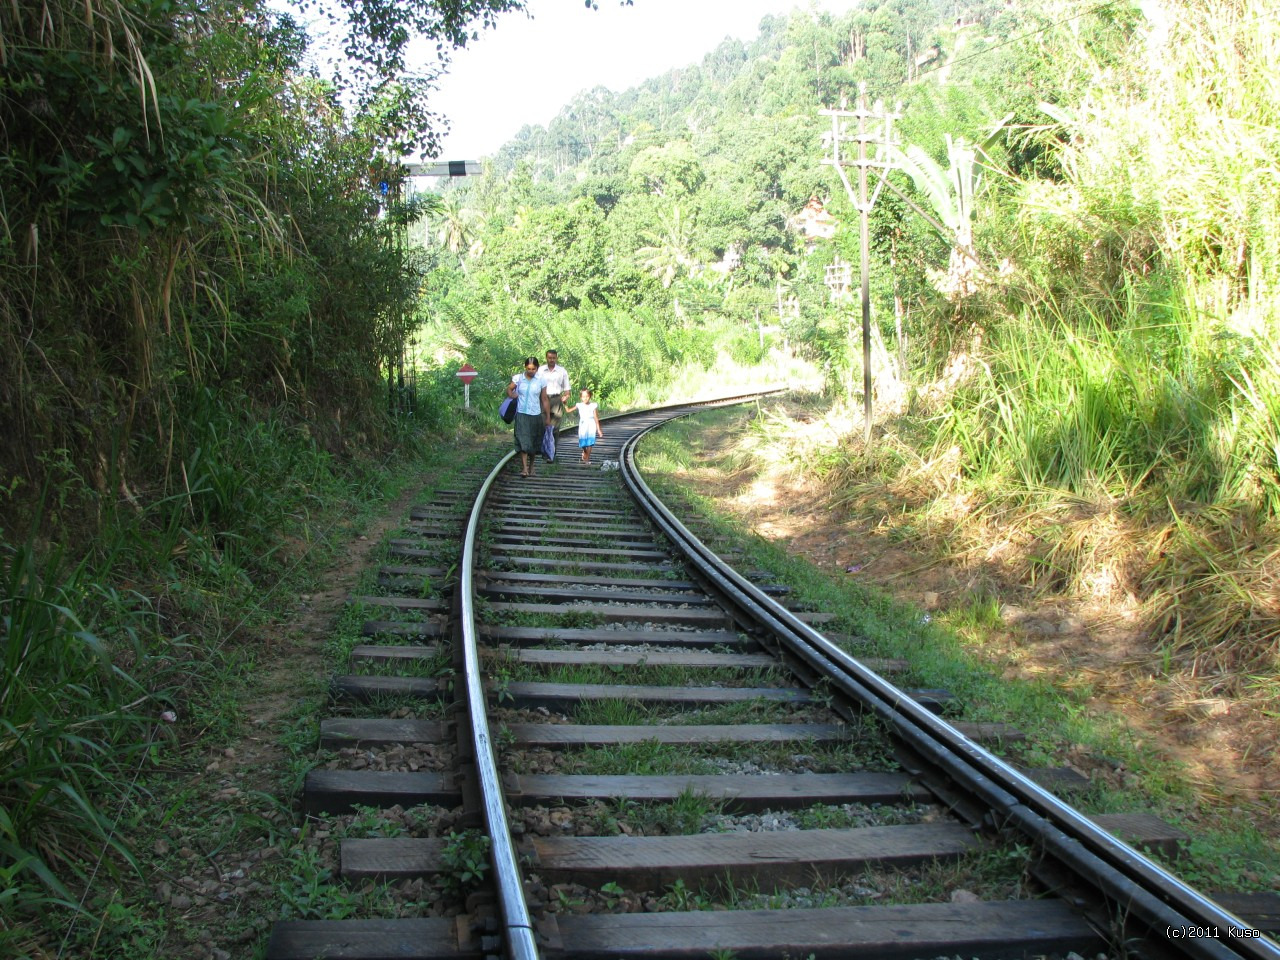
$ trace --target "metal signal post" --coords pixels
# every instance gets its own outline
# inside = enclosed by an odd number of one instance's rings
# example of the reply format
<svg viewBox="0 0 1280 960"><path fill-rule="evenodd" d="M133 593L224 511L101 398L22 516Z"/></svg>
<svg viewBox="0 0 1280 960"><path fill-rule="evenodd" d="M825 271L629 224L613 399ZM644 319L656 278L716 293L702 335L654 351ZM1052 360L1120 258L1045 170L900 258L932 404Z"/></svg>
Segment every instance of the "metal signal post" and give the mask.
<svg viewBox="0 0 1280 960"><path fill-rule="evenodd" d="M406 174L412 177L456 177L481 175L482 168L480 163L472 161L437 161L428 163L411 163L405 164Z"/></svg>

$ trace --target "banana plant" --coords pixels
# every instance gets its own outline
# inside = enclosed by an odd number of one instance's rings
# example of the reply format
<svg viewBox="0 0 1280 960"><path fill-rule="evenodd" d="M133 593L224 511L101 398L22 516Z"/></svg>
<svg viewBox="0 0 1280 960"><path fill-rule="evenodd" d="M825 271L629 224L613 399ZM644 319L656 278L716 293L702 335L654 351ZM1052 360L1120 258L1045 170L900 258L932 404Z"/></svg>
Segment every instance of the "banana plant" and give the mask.
<svg viewBox="0 0 1280 960"><path fill-rule="evenodd" d="M947 168L942 166L920 147L913 145L895 152L897 165L909 175L916 187L928 200L937 218L925 217L951 244L948 272L939 286L950 299L959 299L976 291L976 276L982 267L973 246L973 221L976 201L983 188L983 164L980 160L1001 134L1013 114L1009 114L982 140L975 144L946 135Z"/></svg>

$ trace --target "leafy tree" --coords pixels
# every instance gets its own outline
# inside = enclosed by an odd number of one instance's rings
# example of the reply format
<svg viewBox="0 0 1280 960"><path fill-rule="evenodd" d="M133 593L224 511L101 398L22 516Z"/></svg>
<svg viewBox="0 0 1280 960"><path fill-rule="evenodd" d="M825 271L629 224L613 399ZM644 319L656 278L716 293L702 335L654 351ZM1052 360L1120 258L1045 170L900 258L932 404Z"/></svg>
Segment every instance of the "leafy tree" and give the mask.
<svg viewBox="0 0 1280 960"><path fill-rule="evenodd" d="M660 197L676 199L695 192L706 179L701 166L691 146L686 141L676 141L660 147L645 148L631 163L630 172L633 179L641 188Z"/></svg>
<svg viewBox="0 0 1280 960"><path fill-rule="evenodd" d="M484 235L485 255L480 268L485 280L510 290L517 299L561 309L572 309L604 302L610 274L604 258L603 213L592 201L582 198L561 207L529 207L519 212L504 229Z"/></svg>

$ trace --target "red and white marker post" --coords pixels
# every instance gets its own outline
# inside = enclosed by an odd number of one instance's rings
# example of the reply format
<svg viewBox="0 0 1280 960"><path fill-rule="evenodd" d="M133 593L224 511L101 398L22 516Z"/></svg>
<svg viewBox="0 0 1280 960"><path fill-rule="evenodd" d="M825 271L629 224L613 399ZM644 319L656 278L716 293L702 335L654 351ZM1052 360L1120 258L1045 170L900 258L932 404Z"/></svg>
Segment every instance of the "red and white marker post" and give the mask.
<svg viewBox="0 0 1280 960"><path fill-rule="evenodd" d="M464 387L464 408L469 409L470 405L469 394L470 383L477 377L477 371L468 363L464 363L457 372L456 376L462 380Z"/></svg>

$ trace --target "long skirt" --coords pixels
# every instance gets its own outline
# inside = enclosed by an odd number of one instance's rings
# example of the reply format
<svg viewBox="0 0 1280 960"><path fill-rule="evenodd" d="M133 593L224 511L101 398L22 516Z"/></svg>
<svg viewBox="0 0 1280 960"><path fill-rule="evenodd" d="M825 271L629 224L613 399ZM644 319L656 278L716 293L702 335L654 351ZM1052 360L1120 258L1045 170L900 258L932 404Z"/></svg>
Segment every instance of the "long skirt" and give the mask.
<svg viewBox="0 0 1280 960"><path fill-rule="evenodd" d="M540 452L544 426L543 416L536 414L516 413L514 433L516 450L521 453L536 454Z"/></svg>

